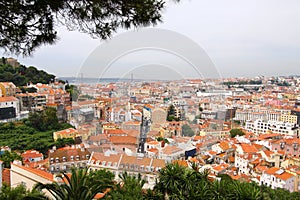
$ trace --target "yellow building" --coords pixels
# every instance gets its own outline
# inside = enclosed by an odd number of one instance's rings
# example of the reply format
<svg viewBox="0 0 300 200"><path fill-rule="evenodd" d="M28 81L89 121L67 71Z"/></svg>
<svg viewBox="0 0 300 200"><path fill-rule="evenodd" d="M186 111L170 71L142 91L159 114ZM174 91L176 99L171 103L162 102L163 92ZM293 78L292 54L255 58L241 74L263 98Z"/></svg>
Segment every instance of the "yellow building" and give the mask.
<svg viewBox="0 0 300 200"><path fill-rule="evenodd" d="M53 132L53 138L55 142L57 139L70 138L75 139L76 135L77 137L78 131L76 129L72 128L69 128L67 129L55 132Z"/></svg>
<svg viewBox="0 0 300 200"><path fill-rule="evenodd" d="M284 114L280 116L280 121L285 122L297 124L297 115L285 114Z"/></svg>
<svg viewBox="0 0 300 200"><path fill-rule="evenodd" d="M0 97L15 96L16 90L16 85L15 87L14 83L10 82L0 82Z"/></svg>

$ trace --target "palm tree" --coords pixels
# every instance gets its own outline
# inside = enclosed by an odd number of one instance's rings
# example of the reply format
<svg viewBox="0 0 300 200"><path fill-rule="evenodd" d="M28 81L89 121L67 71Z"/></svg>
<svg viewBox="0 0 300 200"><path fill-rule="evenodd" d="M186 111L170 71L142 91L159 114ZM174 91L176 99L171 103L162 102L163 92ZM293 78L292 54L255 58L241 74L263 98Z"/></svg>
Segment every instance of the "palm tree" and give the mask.
<svg viewBox="0 0 300 200"><path fill-rule="evenodd" d="M247 183L238 181L234 181L233 183L234 193L236 199L254 200L258 200L262 198L262 196L261 191L259 186L254 183Z"/></svg>
<svg viewBox="0 0 300 200"><path fill-rule="evenodd" d="M144 181L139 173L136 178L136 176L131 176L126 172L125 171L122 175L118 175L121 180L118 184L116 184L114 188L109 192L106 198L109 199L122 199L124 200L129 199L127 200L137 199L139 200L144 198L143 187L146 182L145 179Z"/></svg>
<svg viewBox="0 0 300 200"><path fill-rule="evenodd" d="M55 182L50 184L46 184L38 183L35 188L41 189L45 189L50 192L53 197L58 200L90 200L94 198L96 194L104 192L107 188L112 187L113 181L112 181L114 176L112 173L105 170L91 171L89 173L87 168L80 169L76 168L72 168L70 177L68 174L64 173L57 175L58 178L64 182L60 183Z"/></svg>
<svg viewBox="0 0 300 200"><path fill-rule="evenodd" d="M159 180L155 187L155 190L157 190L165 194L165 199L167 199L171 198L171 199L176 198L178 198L174 196L179 196L183 194L182 186L184 185L185 188L189 188L188 184L190 183L186 181L186 176L190 174L186 170L188 169L185 167L181 166L177 163L173 164L169 164L159 172L159 176L158 180Z"/></svg>

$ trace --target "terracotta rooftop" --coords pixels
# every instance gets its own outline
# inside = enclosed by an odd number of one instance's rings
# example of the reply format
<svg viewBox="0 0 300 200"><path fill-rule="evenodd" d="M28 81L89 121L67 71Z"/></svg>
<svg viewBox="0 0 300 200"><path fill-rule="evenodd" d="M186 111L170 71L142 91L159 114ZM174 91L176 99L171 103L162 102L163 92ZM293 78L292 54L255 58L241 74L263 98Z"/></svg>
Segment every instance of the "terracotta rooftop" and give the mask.
<svg viewBox="0 0 300 200"><path fill-rule="evenodd" d="M284 172L281 174L277 174L275 175L277 178L285 181L293 177L294 175L288 172Z"/></svg>
<svg viewBox="0 0 300 200"><path fill-rule="evenodd" d="M258 151L256 147L254 145L246 144L240 144L242 148L242 149L244 152L245 153L256 153Z"/></svg>
<svg viewBox="0 0 300 200"><path fill-rule="evenodd" d="M8 96L6 97L0 97L0 102L7 102L18 101L18 99L12 96Z"/></svg>
<svg viewBox="0 0 300 200"><path fill-rule="evenodd" d="M77 130L73 128L67 128L69 129L65 129L60 131L58 131L54 133L64 135L73 133L77 132Z"/></svg>
<svg viewBox="0 0 300 200"><path fill-rule="evenodd" d="M103 163L104 160L107 164L109 162L114 163L118 163L120 161L121 155L122 154L111 154L108 156L106 156L102 153L94 152L93 155L92 160L96 161L100 161L100 163Z"/></svg>
<svg viewBox="0 0 300 200"><path fill-rule="evenodd" d="M172 163L178 164L179 166L188 167L189 165L188 166L188 161L184 160L174 160Z"/></svg>
<svg viewBox="0 0 300 200"><path fill-rule="evenodd" d="M34 150L29 150L25 151L23 154L22 152L22 156L23 160L24 160L32 158L36 158L43 157L43 154L38 151Z"/></svg>
<svg viewBox="0 0 300 200"><path fill-rule="evenodd" d="M137 144L137 138L130 136L111 136L109 139L111 143L116 144Z"/></svg>
<svg viewBox="0 0 300 200"><path fill-rule="evenodd" d="M150 166L151 162L151 158L142 158L131 156L123 155L122 159L120 163L123 164L130 164L128 165L135 164L147 166Z"/></svg>
<svg viewBox="0 0 300 200"><path fill-rule="evenodd" d="M26 167L18 165L12 163L11 165L17 166L18 167L22 169L32 173L41 177L47 179L51 181L54 181L54 177L53 174L37 169L31 168Z"/></svg>
<svg viewBox="0 0 300 200"><path fill-rule="evenodd" d="M166 146L162 151L162 153L168 155L176 153L182 151L182 149L175 146Z"/></svg>

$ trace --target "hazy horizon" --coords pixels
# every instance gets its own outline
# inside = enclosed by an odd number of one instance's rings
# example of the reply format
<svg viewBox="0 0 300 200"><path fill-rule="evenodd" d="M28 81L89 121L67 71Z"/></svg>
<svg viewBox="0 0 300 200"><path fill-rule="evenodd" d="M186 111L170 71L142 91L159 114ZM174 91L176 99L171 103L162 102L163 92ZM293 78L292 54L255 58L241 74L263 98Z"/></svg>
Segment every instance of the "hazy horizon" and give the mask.
<svg viewBox="0 0 300 200"><path fill-rule="evenodd" d="M214 64L217 70L223 78L231 77L280 76L299 75L299 69L300 60L298 56L300 49L300 29L298 25L300 21L300 13L298 9L300 5L300 1L290 0L283 1L277 0L260 0L246 1L226 0L228 1L216 0L206 1L200 0L183 1L179 3L169 3L163 15L163 23L157 25L155 28L160 28L179 33L189 38L202 47ZM64 28L58 26L58 31L60 39L57 44L41 47L30 57L24 58L20 56L2 54L7 57L11 56L17 58L23 64L29 66L34 66L56 75L57 77L66 76L70 76L77 77L83 65L91 53L100 45L107 43L115 38L107 41L101 41L93 39L86 34L80 33L76 31L68 31ZM126 66L131 66L135 64L135 60L130 60L128 56L122 62L118 63L119 70ZM118 36L125 32L124 30L120 30L113 36ZM99 77L102 75L98 74L94 77ZM142 30L138 28L135 32Z"/></svg>

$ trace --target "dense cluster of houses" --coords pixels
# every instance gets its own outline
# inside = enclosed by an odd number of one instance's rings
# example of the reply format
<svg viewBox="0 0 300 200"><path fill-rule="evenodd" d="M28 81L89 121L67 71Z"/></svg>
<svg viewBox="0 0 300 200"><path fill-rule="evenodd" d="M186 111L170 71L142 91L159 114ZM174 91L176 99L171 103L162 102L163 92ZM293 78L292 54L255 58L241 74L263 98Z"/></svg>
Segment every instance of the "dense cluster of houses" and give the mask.
<svg viewBox="0 0 300 200"><path fill-rule="evenodd" d="M33 182L44 181L56 181L54 174L58 173L63 170L67 171L74 167L88 167L92 170L106 169L112 172L118 181L120 175L126 171L133 176L141 174L143 179L147 181L146 187L150 188L154 186L159 170L169 163L176 162L187 167L197 166L198 171L210 170L210 177L218 180L218 175L227 174L233 179L241 181L254 182L274 188L282 188L292 191L300 191L300 141L299 137L300 107L300 78L294 77L282 77L274 78L258 77L254 79L261 84L238 86L234 84L225 88L223 82L247 82L243 79L207 80L163 81L149 82L100 83L93 85L82 84L78 85L82 95L90 97L68 105L69 97L64 90L53 85L36 84L37 94L21 94L11 98L24 106L15 106L21 111L26 104L23 97L32 95L31 99L38 101L29 105L37 106L46 101L45 105L61 103L65 105L67 121L75 127L53 133L54 140L61 138L80 138L80 142L72 146L60 148L53 147L44 157L34 150L22 154L23 164L19 162L13 163L10 172L10 185L15 185L21 182L31 187ZM171 104L174 110L172 114L179 120L171 121L166 121ZM241 129L245 135L230 136L230 129ZM194 135L186 135L185 125L189 126ZM287 82L290 86L280 86L282 82ZM45 98L38 96L45 94Z"/></svg>

